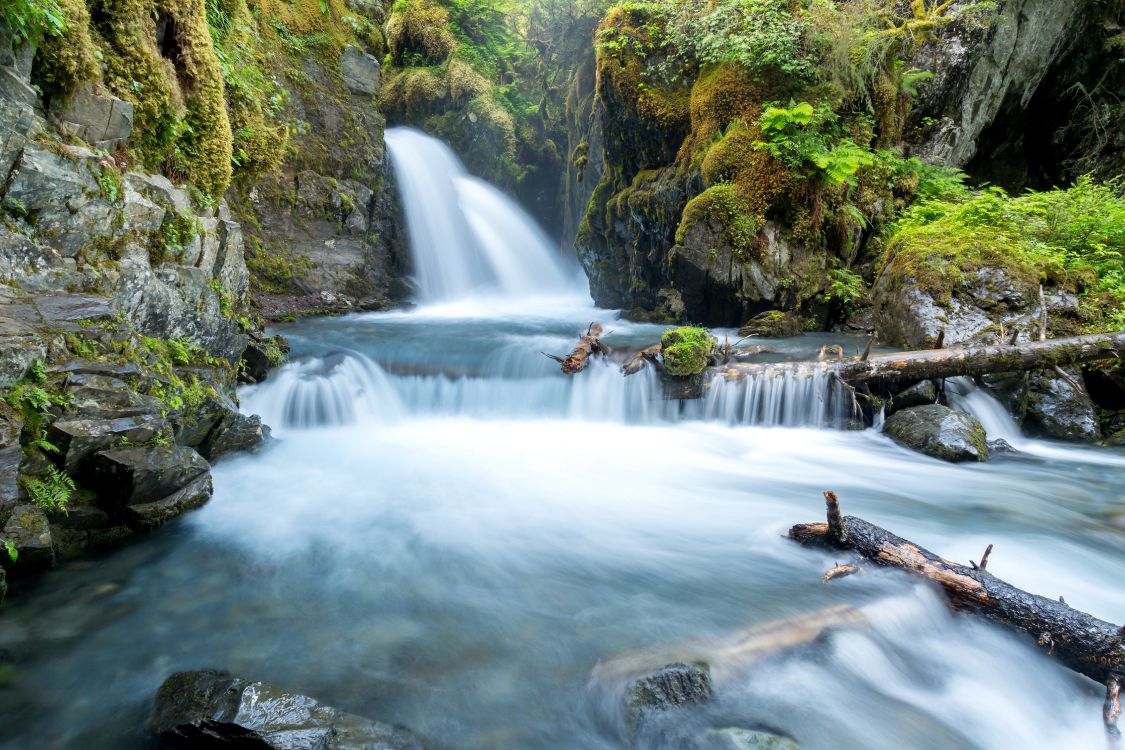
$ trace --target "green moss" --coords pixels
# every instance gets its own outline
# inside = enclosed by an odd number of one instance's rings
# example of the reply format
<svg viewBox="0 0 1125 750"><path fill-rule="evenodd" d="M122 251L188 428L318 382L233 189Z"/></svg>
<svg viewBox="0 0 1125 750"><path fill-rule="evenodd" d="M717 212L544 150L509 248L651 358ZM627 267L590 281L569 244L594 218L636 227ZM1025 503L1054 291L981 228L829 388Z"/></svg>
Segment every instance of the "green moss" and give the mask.
<svg viewBox="0 0 1125 750"><path fill-rule="evenodd" d="M96 47L90 32L90 15L83 0L57 0L66 24L62 34L45 36L41 41L34 61L33 80L49 99L68 97L78 84L85 82L100 82L101 72L98 60L100 53Z"/></svg>
<svg viewBox="0 0 1125 750"><path fill-rule="evenodd" d="M1083 330L1119 330L1125 327L1125 200L1119 195L1120 181L1100 185L1084 177L1070 189L1034 192L1014 198L995 187L964 199L937 199L923 202L907 211L890 232L882 273L893 279L912 278L939 303L948 305L968 277L984 266L1001 269L1027 299L1034 299L1039 283L1063 288L1079 294Z"/></svg>
<svg viewBox="0 0 1125 750"><path fill-rule="evenodd" d="M458 45L450 26L450 17L447 9L429 0L402 0L394 5L386 26L388 47L392 60L399 66L433 65L445 61Z"/></svg>
<svg viewBox="0 0 1125 750"><path fill-rule="evenodd" d="M680 224L676 233L676 243L683 244L692 227L707 222L714 222L721 226L726 240L737 256L744 260L749 259L757 243L758 222L751 213L749 204L739 187L725 182L710 188L694 198L685 206Z"/></svg>
<svg viewBox="0 0 1125 750"><path fill-rule="evenodd" d="M669 330L663 334L661 342L664 366L670 374L680 377L686 377L699 374L707 367L716 342L707 328L686 326Z"/></svg>

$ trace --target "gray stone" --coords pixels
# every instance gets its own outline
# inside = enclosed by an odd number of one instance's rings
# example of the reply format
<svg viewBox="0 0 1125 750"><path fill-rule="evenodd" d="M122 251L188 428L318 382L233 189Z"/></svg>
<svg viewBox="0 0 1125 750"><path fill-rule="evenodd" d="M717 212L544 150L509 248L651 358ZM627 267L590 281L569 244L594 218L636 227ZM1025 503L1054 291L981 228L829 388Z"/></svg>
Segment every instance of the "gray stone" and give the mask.
<svg viewBox="0 0 1125 750"><path fill-rule="evenodd" d="M37 126L33 107L27 104L0 97L0 175L5 176L9 175L25 145Z"/></svg>
<svg viewBox="0 0 1125 750"><path fill-rule="evenodd" d="M262 423L260 416L256 415L249 416L241 414L237 414L217 427L200 449L201 454L211 462L222 456L239 452L256 452L265 446L270 437L271 429Z"/></svg>
<svg viewBox="0 0 1125 750"><path fill-rule="evenodd" d="M110 419L75 419L57 420L48 427L48 439L59 448L62 468L72 475L77 474L86 460L99 451L109 448L123 440L139 443L146 442L168 431L168 427L159 413Z"/></svg>
<svg viewBox="0 0 1125 750"><path fill-rule="evenodd" d="M1063 378L1053 371L1040 371L1031 373L1027 379L1026 410L1023 426L1026 431L1032 434L1075 442L1095 442L1101 439L1101 433L1097 410L1083 384L1082 371L1076 367L1064 368L1070 380ZM1077 390L1073 384L1080 386Z"/></svg>
<svg viewBox="0 0 1125 750"><path fill-rule="evenodd" d="M631 736L653 715L711 702L714 693L709 668L706 664L693 664L673 663L656 672L631 682L627 687L626 702L626 728Z"/></svg>
<svg viewBox="0 0 1125 750"><path fill-rule="evenodd" d="M99 84L87 82L79 84L65 104L53 108L53 116L63 129L99 148L112 148L129 136L133 127L133 104L115 96Z"/></svg>
<svg viewBox="0 0 1125 750"><path fill-rule="evenodd" d="M5 205L14 206L34 218L34 235L67 258L73 258L95 238L111 227L118 208L103 195L97 177L100 157L88 150L72 146L59 146L60 154L29 141L25 147L13 174L5 199Z"/></svg>
<svg viewBox="0 0 1125 750"><path fill-rule="evenodd" d="M938 398L937 388L932 381L925 380L910 387L894 395L892 399L888 402L886 414L890 415L902 409L928 405L936 403Z"/></svg>
<svg viewBox="0 0 1125 750"><path fill-rule="evenodd" d="M44 341L36 336L0 336L0 388L6 388L16 384L27 374L34 362L45 359L47 352L47 347Z"/></svg>
<svg viewBox="0 0 1125 750"><path fill-rule="evenodd" d="M0 447L0 515L15 506L20 497L20 489L18 484L19 472L22 459L22 450L17 440L13 440L10 444Z"/></svg>
<svg viewBox="0 0 1125 750"><path fill-rule="evenodd" d="M141 505L167 498L209 472L210 464L191 448L180 446L168 447L134 447L110 449L95 454L90 467L88 484L98 493L101 505L112 514L131 505Z"/></svg>
<svg viewBox="0 0 1125 750"><path fill-rule="evenodd" d="M129 182L124 182L123 211L127 229L142 233L154 233L160 230L164 222L167 212L166 208L156 203L137 190Z"/></svg>
<svg viewBox="0 0 1125 750"><path fill-rule="evenodd" d="M371 96L377 93L381 85L381 66L375 57L352 45L348 45L341 55L340 66L346 86L352 93Z"/></svg>
<svg viewBox="0 0 1125 750"><path fill-rule="evenodd" d="M156 695L154 713L149 725L151 731L172 747L199 750L245 746L266 750L426 750L430 744L406 728L375 722L322 704L310 697L291 692L267 683L247 681L219 670L175 673L165 681Z"/></svg>
<svg viewBox="0 0 1125 750"><path fill-rule="evenodd" d="M68 323L76 324L80 321L107 322L113 320L112 300L107 297L77 294L57 294L53 295L40 295L33 298L33 302L46 325L56 328Z"/></svg>
<svg viewBox="0 0 1125 750"><path fill-rule="evenodd" d="M5 224L0 224L0 280L18 283L24 289L35 284L30 279L62 265L62 259L57 252L50 248L35 242L25 235L11 230Z"/></svg>
<svg viewBox="0 0 1125 750"><path fill-rule="evenodd" d="M886 420L884 430L895 442L929 456L951 462L976 461L986 461L988 457L987 436L980 422L970 414L953 410L944 406L934 404L904 409L895 413Z"/></svg>
<svg viewBox="0 0 1125 750"><path fill-rule="evenodd" d="M154 202L164 206L170 206L182 213L194 214L189 194L185 189L177 187L167 178L161 175L132 172L128 172L123 177L124 184Z"/></svg>
<svg viewBox="0 0 1125 750"><path fill-rule="evenodd" d="M155 528L188 511L202 506L210 499L213 489L210 473L199 476L183 487L167 496L151 502L132 504L124 509L123 516L129 527L138 530L145 530Z"/></svg>
<svg viewBox="0 0 1125 750"><path fill-rule="evenodd" d="M9 559L6 550L0 550L0 561L12 571L22 575L44 571L54 566L55 557L50 526L44 512L34 504L17 505L13 510L2 532L3 539L13 544L17 552L17 558L14 562Z"/></svg>
<svg viewBox="0 0 1125 750"><path fill-rule="evenodd" d="M37 95L34 89L14 71L8 67L0 66L0 98L19 104L28 105L34 105L37 100Z"/></svg>

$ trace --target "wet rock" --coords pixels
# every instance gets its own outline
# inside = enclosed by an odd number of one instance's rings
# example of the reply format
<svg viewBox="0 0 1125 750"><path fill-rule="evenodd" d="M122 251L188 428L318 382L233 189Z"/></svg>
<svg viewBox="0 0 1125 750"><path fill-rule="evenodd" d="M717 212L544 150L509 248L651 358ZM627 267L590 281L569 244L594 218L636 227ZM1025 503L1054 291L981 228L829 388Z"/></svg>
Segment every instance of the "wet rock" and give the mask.
<svg viewBox="0 0 1125 750"><path fill-rule="evenodd" d="M887 405L887 416L903 409L934 404L938 399L938 390L932 381L927 380L916 384L894 395Z"/></svg>
<svg viewBox="0 0 1125 750"><path fill-rule="evenodd" d="M887 419L883 430L897 443L932 457L951 462L976 461L987 461L988 451L985 432L979 421L972 415L935 404L905 409L897 412Z"/></svg>
<svg viewBox="0 0 1125 750"><path fill-rule="evenodd" d="M0 96L0 174L9 175L28 139L36 128L36 120L33 108L26 103L13 100Z"/></svg>
<svg viewBox="0 0 1125 750"><path fill-rule="evenodd" d="M15 562L10 559L6 550L0 548L0 563L11 570L24 574L40 572L53 567L55 563L55 556L50 526L47 518L43 511L35 505L16 505L3 529L2 535L3 539L13 544L17 554Z"/></svg>
<svg viewBox="0 0 1125 750"><path fill-rule="evenodd" d="M215 376L213 371L205 368L198 368L190 371L204 389L204 395L199 403L175 418L175 434L177 443L195 448L204 444L221 425L233 421L239 414L237 404L229 394L227 388ZM187 376L186 370L180 375Z"/></svg>
<svg viewBox="0 0 1125 750"><path fill-rule="evenodd" d="M69 399L71 412L78 417L111 419L160 413L165 408L163 404L154 398L133 392L124 380L108 375L78 372L67 376L62 389Z"/></svg>
<svg viewBox="0 0 1125 750"><path fill-rule="evenodd" d="M22 451L17 438L0 448L0 520L5 512L15 505L20 496L18 481L19 471L22 459Z"/></svg>
<svg viewBox="0 0 1125 750"><path fill-rule="evenodd" d="M742 326L738 332L740 337L751 336L778 338L797 336L803 334L803 326L799 317L791 312L775 310L761 313L757 315Z"/></svg>
<svg viewBox="0 0 1125 750"><path fill-rule="evenodd" d="M195 450L183 446L168 447L136 447L112 449L97 453L92 460L89 475L89 484L98 494L102 506L112 514L129 506L146 504L165 499L209 473L210 466Z"/></svg>
<svg viewBox="0 0 1125 750"><path fill-rule="evenodd" d="M199 750L214 748L244 747L265 750L426 750L428 743L407 729L365 719L322 704L310 697L291 692L270 684L245 680L224 672L207 670L172 674L156 694L154 714L149 729L172 747Z"/></svg>
<svg viewBox="0 0 1125 750"><path fill-rule="evenodd" d="M212 497L213 487L211 476L207 473L199 476L187 485L167 496L152 502L131 504L124 509L123 517L130 529L145 530L155 528L184 513L202 506Z"/></svg>
<svg viewBox="0 0 1125 750"><path fill-rule="evenodd" d="M139 443L147 442L167 431L169 427L157 413L111 419L69 419L55 421L48 429L48 439L60 449L59 458L63 469L71 474L76 474L86 460L99 451L109 448L123 440Z"/></svg>
<svg viewBox="0 0 1125 750"><path fill-rule="evenodd" d="M1008 442L1002 439L996 439L987 441L988 450L990 456L1005 454L1011 454L1017 452Z"/></svg>
<svg viewBox="0 0 1125 750"><path fill-rule="evenodd" d="M7 593L8 586L7 585L7 575L4 568L0 566L0 606L2 606ZM6 550L0 549L0 554L6 555L7 554Z"/></svg>
<svg viewBox="0 0 1125 750"><path fill-rule="evenodd" d="M1064 369L1070 380L1062 377L1052 371L1040 371L1032 373L1027 379L1026 408L1023 427L1030 434L1076 442L1095 442L1102 437L1096 408L1082 384L1082 375L1079 368L1072 367Z"/></svg>
<svg viewBox="0 0 1125 750"><path fill-rule="evenodd" d="M115 96L99 84L87 82L79 84L64 105L54 107L53 116L65 132L69 132L84 140L94 147L110 149L129 136L133 128L133 104Z"/></svg>
<svg viewBox="0 0 1125 750"><path fill-rule="evenodd" d="M221 456L244 451L255 452L261 449L270 438L270 428L262 423L260 416L256 415L249 416L236 413L232 418L219 426L201 449L201 454L211 462Z"/></svg>
<svg viewBox="0 0 1125 750"><path fill-rule="evenodd" d="M800 745L788 737L761 730L752 730L734 727L711 730L704 735L706 750L800 750Z"/></svg>
<svg viewBox="0 0 1125 750"><path fill-rule="evenodd" d="M626 727L631 736L652 715L707 703L714 697L709 667L705 664L692 664L674 663L663 668L657 672L634 681L627 687L626 708Z"/></svg>
<svg viewBox="0 0 1125 750"><path fill-rule="evenodd" d="M288 342L282 337L269 337L262 334L251 336L241 356L242 368L240 372L240 377L247 382L256 383L265 380L270 370L278 364L279 355L283 355L289 348Z"/></svg>
<svg viewBox="0 0 1125 750"><path fill-rule="evenodd" d="M348 45L340 56L340 67L346 86L352 93L370 96L376 94L381 85L381 66L375 57L352 45Z"/></svg>

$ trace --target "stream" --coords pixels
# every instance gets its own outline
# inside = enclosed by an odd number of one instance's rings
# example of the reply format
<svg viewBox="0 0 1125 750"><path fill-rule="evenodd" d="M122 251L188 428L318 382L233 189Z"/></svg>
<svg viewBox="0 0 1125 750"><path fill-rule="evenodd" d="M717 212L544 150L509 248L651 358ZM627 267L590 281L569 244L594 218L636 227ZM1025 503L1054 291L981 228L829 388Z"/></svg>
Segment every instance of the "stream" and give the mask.
<svg viewBox="0 0 1125 750"><path fill-rule="evenodd" d="M903 449L875 430L846 430L846 404L827 384L813 379L724 385L696 403L664 401L651 371L626 379L608 362L568 379L541 353L564 354L591 320L605 323L610 347L648 345L664 330L593 308L579 275L506 197L462 174L439 144L410 130L387 133L406 207L420 280L417 308L278 325L293 347L291 364L241 393L244 412L261 414L278 439L263 452L222 461L214 467L215 497L202 509L103 559L67 564L9 603L0 622L0 647L19 656L0 684L0 748L141 748L153 693L173 670L215 667L285 686L354 713L407 726L451 748L623 749L621 690L598 666L637 652L675 653L678 644L716 639L753 625L844 604L860 608L870 625L837 630L821 641L753 666L714 663L718 699L659 747L682 748L701 726L773 727L807 748L1103 748L1102 689L1050 660L1027 639L970 618L952 616L934 592L901 573L873 570L825 585L819 579L835 558L799 548L782 537L791 524L823 518L822 490L835 489L845 509L953 559L968 561L994 543L989 571L1011 583L1116 622L1125 610L1125 453L1025 439L996 401L970 383L955 383L956 400L1017 449L979 465L946 464ZM827 333L769 342L774 359L810 357L826 342L862 349L862 341Z"/></svg>

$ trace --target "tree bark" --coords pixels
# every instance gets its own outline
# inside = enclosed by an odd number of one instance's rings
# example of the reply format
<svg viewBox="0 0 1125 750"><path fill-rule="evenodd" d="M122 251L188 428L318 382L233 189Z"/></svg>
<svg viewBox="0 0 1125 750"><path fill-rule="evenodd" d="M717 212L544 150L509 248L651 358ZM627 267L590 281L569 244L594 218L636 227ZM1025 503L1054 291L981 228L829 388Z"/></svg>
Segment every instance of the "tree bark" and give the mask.
<svg viewBox="0 0 1125 750"><path fill-rule="evenodd" d="M1009 345L1003 344L989 346L915 351L831 361L810 361L769 364L734 363L709 369L710 375L739 381L748 376L778 375L789 370L817 370L831 372L848 384L874 383L892 386L926 380L966 375L971 376L994 372L1010 372L1039 369L1121 358L1125 353L1125 332L1119 332Z"/></svg>
<svg viewBox="0 0 1125 750"><path fill-rule="evenodd" d="M789 531L789 537L801 544L851 550L877 565L904 569L936 584L944 590L954 608L975 613L993 621L1024 631L1033 637L1038 645L1071 669L1107 685L1125 675L1125 630L1068 606L1063 602L1025 592L997 578L980 566L965 566L946 560L923 548L886 530L854 516L841 517L834 493L825 493L829 511L829 523L798 524Z"/></svg>
<svg viewBox="0 0 1125 750"><path fill-rule="evenodd" d="M573 375L585 369L591 357L595 355L608 356L611 350L599 340L604 328L598 323L591 323L588 328L586 334L581 337L578 343L569 355L564 358L546 354L550 358L560 363L560 369L564 374Z"/></svg>
<svg viewBox="0 0 1125 750"><path fill-rule="evenodd" d="M635 374L639 372L649 363L656 365L657 361L662 349L662 345L658 343L633 353L623 364L621 368L622 374L627 377Z"/></svg>

